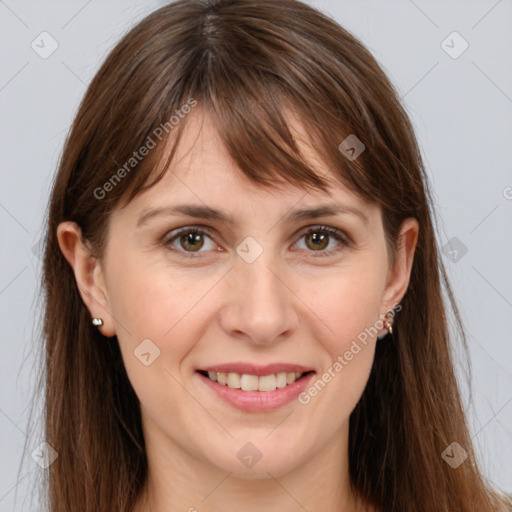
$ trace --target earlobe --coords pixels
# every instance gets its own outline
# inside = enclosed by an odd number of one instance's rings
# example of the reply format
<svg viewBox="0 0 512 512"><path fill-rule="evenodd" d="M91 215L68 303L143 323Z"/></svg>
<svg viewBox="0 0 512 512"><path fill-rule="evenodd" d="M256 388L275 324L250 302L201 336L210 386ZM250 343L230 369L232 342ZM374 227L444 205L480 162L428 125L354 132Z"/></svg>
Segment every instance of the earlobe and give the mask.
<svg viewBox="0 0 512 512"><path fill-rule="evenodd" d="M83 238L81 228L74 222L67 221L60 224L57 229L57 237L61 251L71 267L73 271L80 295L92 318L101 318L104 322L99 328L102 334L109 337L116 334L113 319L109 312L110 308L103 275L103 271L100 262L92 253Z"/></svg>

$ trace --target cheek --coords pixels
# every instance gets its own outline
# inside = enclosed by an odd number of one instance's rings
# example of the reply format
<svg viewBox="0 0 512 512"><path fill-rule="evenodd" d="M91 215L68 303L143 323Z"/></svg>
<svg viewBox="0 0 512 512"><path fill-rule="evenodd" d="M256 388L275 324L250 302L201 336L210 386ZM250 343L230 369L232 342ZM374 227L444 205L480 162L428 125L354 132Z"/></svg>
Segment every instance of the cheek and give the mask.
<svg viewBox="0 0 512 512"><path fill-rule="evenodd" d="M369 377L373 362L376 337L381 328L378 322L385 277L383 270L376 260L370 265L362 265L358 268L353 267L337 274L336 278L322 281L322 288L309 295L312 301L311 308L320 320L315 321L318 328L315 334L316 341L322 345L324 357L322 363L323 373L319 374L305 394L301 403L316 403L313 407L323 411L319 417L326 415L334 420L331 427L345 421L359 400Z"/></svg>
<svg viewBox="0 0 512 512"><path fill-rule="evenodd" d="M333 359L348 349L352 340L365 337L364 333L372 328L381 330L375 326L379 317L385 276L382 275L382 269L377 265L367 266L350 269L339 274L333 278L322 282L321 290L317 290L314 294L310 293L312 308L329 328L329 336L321 336L326 349Z"/></svg>
<svg viewBox="0 0 512 512"><path fill-rule="evenodd" d="M152 416L158 417L159 409L164 402L170 409L179 407L182 390L177 382L181 382L180 364L191 349L197 336L198 323L191 323L190 319L198 308L194 308L204 293L204 286L198 283L191 287L186 285L191 281L178 276L174 276L167 270L155 267L151 269L137 264L129 265L126 260L123 265L111 270L109 277L109 298L112 314L115 319L117 336L125 368L131 383L143 407L152 412Z"/></svg>
<svg viewBox="0 0 512 512"><path fill-rule="evenodd" d="M137 260L126 258L121 265L111 268L107 285L111 311L116 323L117 334L127 367L134 366L133 358L127 357L146 339L150 339L158 348L162 357L154 362L161 364L163 359L175 367L191 349L195 340L200 338L200 330L205 323L204 319L207 314L204 308L207 301L203 299L215 285L219 276L198 276L197 273L177 272L161 264L149 265Z"/></svg>
<svg viewBox="0 0 512 512"><path fill-rule="evenodd" d="M117 324L118 335L124 338L128 336L134 338L146 337L160 339L174 324L187 303L187 295L190 291L184 286L183 277L165 267L161 262L156 264L151 256L137 253L133 248L126 247L112 243L111 256L106 283L111 311ZM113 254L124 254L114 265Z"/></svg>
<svg viewBox="0 0 512 512"><path fill-rule="evenodd" d="M149 274L139 269L135 271L127 268L125 273L120 268L111 274L109 284L109 300L113 316L117 324L116 329L122 338L130 337L135 339L141 337L158 338L163 334L166 324L172 323L172 312L176 309L169 302L169 297L167 292L169 285L161 275Z"/></svg>
<svg viewBox="0 0 512 512"><path fill-rule="evenodd" d="M331 300L325 302L324 312L331 332L327 335L317 338L323 349L322 370L299 397L299 401L304 407L304 411L308 411L312 430L325 431L325 437L333 436L341 425L345 424L360 399L368 380L373 363L377 331L371 332L379 313L379 293L373 293L365 286L351 286L360 283L359 281L346 280L346 288L338 289L330 295Z"/></svg>

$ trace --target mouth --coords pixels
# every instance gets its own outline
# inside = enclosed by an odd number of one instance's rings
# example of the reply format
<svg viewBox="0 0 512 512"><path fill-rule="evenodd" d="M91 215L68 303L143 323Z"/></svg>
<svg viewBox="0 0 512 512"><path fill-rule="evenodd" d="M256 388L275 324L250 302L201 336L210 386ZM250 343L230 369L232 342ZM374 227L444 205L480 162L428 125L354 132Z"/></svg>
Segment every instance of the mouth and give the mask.
<svg viewBox="0 0 512 512"><path fill-rule="evenodd" d="M300 393L304 391L311 381L316 373L314 370L301 366L286 364L276 364L260 367L249 364L231 364L199 369L195 372L206 394L206 400L220 400L229 406L248 413L262 413L271 412L295 401Z"/></svg>
<svg viewBox="0 0 512 512"><path fill-rule="evenodd" d="M304 372L282 372L260 375L232 372L222 372L201 370L197 370L198 373L219 384L219 385L248 392L252 391L267 392L271 392L285 388L315 372L311 370Z"/></svg>

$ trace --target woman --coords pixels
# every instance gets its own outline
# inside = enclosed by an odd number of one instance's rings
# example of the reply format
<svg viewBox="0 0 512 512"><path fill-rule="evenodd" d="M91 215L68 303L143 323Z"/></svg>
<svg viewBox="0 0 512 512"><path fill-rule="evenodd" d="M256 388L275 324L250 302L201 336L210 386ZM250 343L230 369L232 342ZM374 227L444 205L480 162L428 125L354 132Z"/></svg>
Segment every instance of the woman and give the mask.
<svg viewBox="0 0 512 512"><path fill-rule="evenodd" d="M287 510L459 512L507 510L507 500L489 487L476 464L454 373L441 286L445 285L461 331L462 327L437 248L427 180L412 127L391 84L369 52L355 38L330 19L301 2L181 0L156 11L133 28L112 51L88 88L65 145L50 203L44 268L46 363L46 440L59 455L49 468L48 505L52 512L75 511Z"/></svg>

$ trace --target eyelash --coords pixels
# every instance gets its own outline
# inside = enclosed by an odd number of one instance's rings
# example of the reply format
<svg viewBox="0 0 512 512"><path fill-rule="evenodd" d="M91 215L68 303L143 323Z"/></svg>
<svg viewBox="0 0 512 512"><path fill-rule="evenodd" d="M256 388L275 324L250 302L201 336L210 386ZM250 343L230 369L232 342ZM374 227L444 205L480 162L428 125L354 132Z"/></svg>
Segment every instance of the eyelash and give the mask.
<svg viewBox="0 0 512 512"><path fill-rule="evenodd" d="M351 246L351 242L343 232L337 229L327 226L319 225L308 228L306 231L301 232L299 240L308 235L314 233L319 233L326 234L340 242L340 246L334 249L318 251L307 251L312 253L319 252L313 257L322 257L329 256ZM174 248L171 244L183 234L192 234L206 235L211 239L213 236L213 231L206 227L188 226L169 232L163 239L163 244L171 251L182 255L187 258L196 258L201 256L202 252L190 252Z"/></svg>

